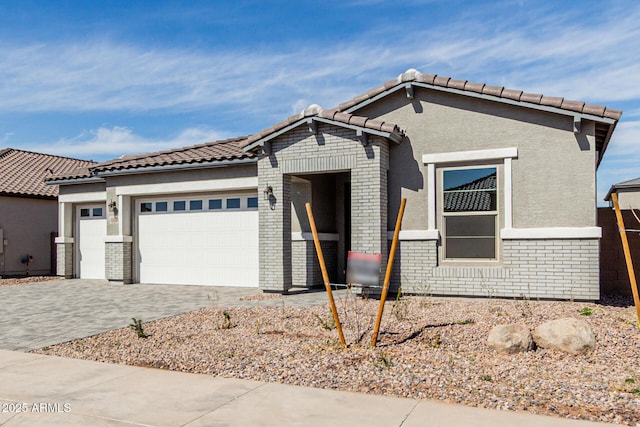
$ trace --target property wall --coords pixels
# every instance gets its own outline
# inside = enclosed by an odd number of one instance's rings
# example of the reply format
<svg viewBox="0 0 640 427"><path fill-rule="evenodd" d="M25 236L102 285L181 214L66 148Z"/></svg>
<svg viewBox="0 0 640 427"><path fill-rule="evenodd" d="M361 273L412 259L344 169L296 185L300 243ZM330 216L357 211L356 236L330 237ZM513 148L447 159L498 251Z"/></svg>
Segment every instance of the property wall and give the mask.
<svg viewBox="0 0 640 427"><path fill-rule="evenodd" d="M595 125L591 122L583 122L581 134L573 135L573 117L564 116L500 103L416 87L413 100L408 100L403 90L399 91L378 102L354 112L394 123L406 130L408 140L399 145L391 147L389 180L389 229L393 228L401 197L408 198L403 229L427 229L426 166L421 161L423 154L514 147L518 147L518 157L513 160L513 226L519 228L556 227L587 227L596 225L595 152ZM567 183L572 183L571 191L567 191Z"/></svg>
<svg viewBox="0 0 640 427"><path fill-rule="evenodd" d="M602 236L600 248L600 288L602 294L632 295L630 282L615 212L612 208L598 208L598 224L602 229ZM630 249L636 277L640 279L640 232L627 232L626 234ZM640 229L640 225L633 215L629 210L621 210L626 229Z"/></svg>
<svg viewBox="0 0 640 427"><path fill-rule="evenodd" d="M0 197L0 227L3 231L3 238L7 243L0 254L0 275L19 275L28 273L26 265L21 263L21 259L28 254L34 258L28 268L29 275L42 274L51 274L51 233L56 233L58 229L58 204L56 200L10 197Z"/></svg>
<svg viewBox="0 0 640 427"><path fill-rule="evenodd" d="M265 188L267 183L273 187L272 203L261 203L259 208L260 234L260 288L269 291L286 292L293 284L293 264L298 263L291 258L309 257L306 248L292 249L291 232L292 215L291 202L292 175L344 172L351 172L352 227L351 232L352 247L362 251L387 254L387 241L386 232L387 196L388 143L383 139L371 138L368 146L361 145L355 135L355 131L319 123L317 135L310 133L306 127L299 127L272 140L271 155L261 158L258 163L259 188Z"/></svg>

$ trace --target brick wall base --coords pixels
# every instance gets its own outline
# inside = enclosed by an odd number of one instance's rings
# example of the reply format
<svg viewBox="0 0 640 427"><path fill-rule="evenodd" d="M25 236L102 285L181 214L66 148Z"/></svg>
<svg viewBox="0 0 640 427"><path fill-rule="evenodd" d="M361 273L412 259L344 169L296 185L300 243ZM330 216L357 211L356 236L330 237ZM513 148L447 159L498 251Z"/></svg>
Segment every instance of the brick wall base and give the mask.
<svg viewBox="0 0 640 427"><path fill-rule="evenodd" d="M403 292L416 294L559 299L598 300L600 296L599 289L599 239L560 239L556 240L503 240L501 265L491 266L468 266L438 264L437 241L400 241L393 268L391 291L401 285Z"/></svg>

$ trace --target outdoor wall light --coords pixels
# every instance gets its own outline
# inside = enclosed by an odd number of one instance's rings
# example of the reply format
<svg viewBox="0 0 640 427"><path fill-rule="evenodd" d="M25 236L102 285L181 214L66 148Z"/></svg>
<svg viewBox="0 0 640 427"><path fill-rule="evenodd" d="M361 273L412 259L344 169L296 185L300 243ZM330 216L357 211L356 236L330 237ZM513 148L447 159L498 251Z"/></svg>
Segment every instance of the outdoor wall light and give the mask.
<svg viewBox="0 0 640 427"><path fill-rule="evenodd" d="M108 205L109 210L112 212L116 211L115 210L117 205L115 200L112 200Z"/></svg>
<svg viewBox="0 0 640 427"><path fill-rule="evenodd" d="M272 195L273 197L273 190L272 186L268 185L268 182L267 185L264 191L264 198L265 200L269 200Z"/></svg>

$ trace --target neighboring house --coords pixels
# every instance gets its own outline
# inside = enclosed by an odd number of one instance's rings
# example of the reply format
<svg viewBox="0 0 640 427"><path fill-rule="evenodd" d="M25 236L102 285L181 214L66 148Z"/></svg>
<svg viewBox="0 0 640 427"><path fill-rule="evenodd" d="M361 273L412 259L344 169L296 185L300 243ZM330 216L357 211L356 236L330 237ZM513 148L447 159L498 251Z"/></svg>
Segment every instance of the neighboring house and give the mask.
<svg viewBox="0 0 640 427"><path fill-rule="evenodd" d="M347 250L382 253L384 266L401 198L408 198L393 275L393 285L402 283L403 291L450 295L599 299L598 247L601 231L596 222L596 169L622 112L603 107L411 71L328 111L315 105L255 135L167 151L119 158L72 174L59 175L48 182L60 185L61 219L58 243L59 274L69 277L100 277L115 281L250 286L281 293L296 285L310 286L322 283L303 203L311 201L331 281L343 283Z"/></svg>
<svg viewBox="0 0 640 427"><path fill-rule="evenodd" d="M612 185L605 197L605 201L610 201L610 206L614 206L611 200L611 193L616 192L617 194L619 206L621 210L640 209L640 178L636 178Z"/></svg>
<svg viewBox="0 0 640 427"><path fill-rule="evenodd" d="M55 273L55 247L52 252L52 238L58 230L58 187L45 185L44 179L49 176L92 164L92 162L14 149L13 148L0 149L0 275L47 274Z"/></svg>
<svg viewBox="0 0 640 427"><path fill-rule="evenodd" d="M640 273L640 214L640 177L612 185L604 200L610 202L610 208L598 208L598 224L602 229L602 238L600 248L600 256L601 292L625 295L632 295L626 263L616 217L610 195L615 191L618 197L618 201L626 230L634 230L626 232L636 276Z"/></svg>

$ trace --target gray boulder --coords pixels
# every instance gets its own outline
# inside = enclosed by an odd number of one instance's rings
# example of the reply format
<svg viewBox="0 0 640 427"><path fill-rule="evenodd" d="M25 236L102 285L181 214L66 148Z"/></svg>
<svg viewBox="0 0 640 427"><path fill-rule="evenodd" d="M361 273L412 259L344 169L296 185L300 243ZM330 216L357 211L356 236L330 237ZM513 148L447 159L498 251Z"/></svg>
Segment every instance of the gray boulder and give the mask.
<svg viewBox="0 0 640 427"><path fill-rule="evenodd" d="M533 332L533 338L536 344L542 348L558 350L577 355L587 353L595 348L595 337L589 324L585 321L572 318L564 318L546 322L537 327Z"/></svg>
<svg viewBox="0 0 640 427"><path fill-rule="evenodd" d="M533 342L531 333L529 329L526 325L518 324L512 324L510 325L498 325L491 330L488 336L487 342L490 347L500 353L515 353L527 351L533 349Z"/></svg>

